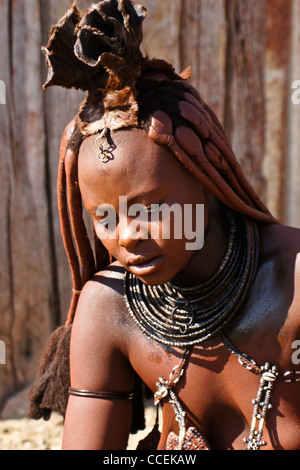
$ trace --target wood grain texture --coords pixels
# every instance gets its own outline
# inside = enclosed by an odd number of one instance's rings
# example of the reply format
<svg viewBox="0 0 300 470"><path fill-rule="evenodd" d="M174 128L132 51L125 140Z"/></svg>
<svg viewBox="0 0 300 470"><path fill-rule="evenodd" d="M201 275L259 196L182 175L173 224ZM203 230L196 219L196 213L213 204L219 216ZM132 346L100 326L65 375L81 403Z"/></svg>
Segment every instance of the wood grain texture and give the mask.
<svg viewBox="0 0 300 470"><path fill-rule="evenodd" d="M263 169L266 176L266 201L271 211L283 222L287 221L287 210L285 198L288 157L287 152L288 144L287 139L289 120L290 80L289 73L291 54L291 47L292 1L288 0L284 2L281 0L268 0L267 4L266 21L265 27L266 35L265 62L265 145L264 165Z"/></svg>
<svg viewBox="0 0 300 470"><path fill-rule="evenodd" d="M299 150L300 144L299 132L300 126L300 104L293 104L291 97L296 90L291 88L294 81L300 81L300 1L293 0L292 5L291 45L290 56L290 73L287 90L287 112L288 116L287 121L286 144L286 159L283 163L286 168L283 201L284 199L285 220L289 225L293 225L300 228L300 154Z"/></svg>

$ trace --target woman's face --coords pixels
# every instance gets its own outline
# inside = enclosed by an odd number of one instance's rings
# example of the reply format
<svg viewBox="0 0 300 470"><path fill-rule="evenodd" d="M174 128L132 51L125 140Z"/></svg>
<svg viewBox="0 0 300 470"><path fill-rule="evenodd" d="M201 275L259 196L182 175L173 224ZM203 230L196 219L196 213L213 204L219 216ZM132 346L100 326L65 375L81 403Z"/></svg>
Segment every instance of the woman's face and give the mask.
<svg viewBox="0 0 300 470"><path fill-rule="evenodd" d="M113 158L105 164L96 157L99 153L99 144L94 136L84 141L79 154L79 184L85 208L92 217L95 232L111 255L122 264L124 268L138 276L144 283L152 285L162 284L172 279L185 268L196 250L201 248L202 237L198 234L204 233L203 207L205 200L204 192L201 184L182 166L168 149L158 145L149 139L145 131L138 129L114 132L112 136L116 148L113 152Z"/></svg>

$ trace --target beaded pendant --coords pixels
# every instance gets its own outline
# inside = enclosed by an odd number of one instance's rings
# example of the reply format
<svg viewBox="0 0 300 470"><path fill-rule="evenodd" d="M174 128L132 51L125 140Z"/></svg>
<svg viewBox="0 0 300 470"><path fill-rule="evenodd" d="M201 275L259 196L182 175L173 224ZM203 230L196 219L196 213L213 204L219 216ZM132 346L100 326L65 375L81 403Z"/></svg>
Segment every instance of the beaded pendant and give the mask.
<svg viewBox="0 0 300 470"><path fill-rule="evenodd" d="M270 401L275 382L280 381L292 383L300 381L300 371L296 370L291 370L281 374L277 371L277 366L272 366L267 361L264 366L259 367L253 359L247 355L238 351L228 338L222 334L224 344L232 354L236 356L240 364L248 370L253 373L260 376L260 381L256 398L252 402L254 406L249 436L243 440L247 445L247 450L259 450L267 444L263 439L263 433L268 411L272 408ZM177 384L184 373L188 358L191 353L191 349L186 349L180 363L174 367L168 380L166 380L160 377L157 383L157 391L154 396L154 403L157 407L162 400L167 399L172 406L175 414L175 418L179 426L179 436L172 432L169 433L166 443L166 450L211 450L209 445L199 430L193 427L186 428L186 414L179 399L174 391L174 386Z"/></svg>
<svg viewBox="0 0 300 470"><path fill-rule="evenodd" d="M209 446L205 440L202 434L194 427L189 427L186 433L185 438L183 444L180 445L180 438L173 432L169 433L166 443L166 450L185 450L189 451L198 450L211 450Z"/></svg>
<svg viewBox="0 0 300 470"><path fill-rule="evenodd" d="M272 392L274 383L279 376L276 366L270 367L270 365L267 361L265 365L262 369L262 373L259 387L256 399L253 400L254 408L249 438L244 438L244 442L248 444L247 450L259 450L261 446L266 446L266 442L262 440L263 430L268 410L273 407L270 403L271 393Z"/></svg>
<svg viewBox="0 0 300 470"><path fill-rule="evenodd" d="M272 407L270 401L275 382L280 380L286 382L300 382L300 371L295 370L287 371L282 374L278 373L277 366L271 366L269 362L266 362L264 366L259 367L254 360L247 355L238 351L228 338L223 334L223 339L224 343L230 352L236 356L240 364L248 370L256 374L261 376L258 390L256 398L252 402L254 406L253 411L250 432L248 437L243 439L246 444L247 442L247 450L260 450L261 447L268 444L262 439L264 427L266 421L267 413Z"/></svg>

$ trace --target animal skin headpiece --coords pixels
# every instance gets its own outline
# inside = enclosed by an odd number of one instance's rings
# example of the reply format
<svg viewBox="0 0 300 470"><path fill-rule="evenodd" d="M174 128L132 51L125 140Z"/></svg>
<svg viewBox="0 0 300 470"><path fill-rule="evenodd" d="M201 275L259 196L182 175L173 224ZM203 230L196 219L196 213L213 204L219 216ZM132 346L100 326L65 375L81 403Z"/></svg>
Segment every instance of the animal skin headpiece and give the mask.
<svg viewBox="0 0 300 470"><path fill-rule="evenodd" d="M135 127L139 126L136 84L142 75L150 77L154 70L158 78L161 69L161 77L173 80L180 79L171 65L162 60L144 58L140 50L142 39L142 25L147 13L145 7L127 0L105 0L95 5L82 17L75 4L65 15L51 31L48 45L42 49L47 56L48 77L43 89L55 85L71 88L80 89L87 92L87 98L81 107L78 117L78 124L83 135L89 135L94 134L106 128L113 130L123 127Z"/></svg>

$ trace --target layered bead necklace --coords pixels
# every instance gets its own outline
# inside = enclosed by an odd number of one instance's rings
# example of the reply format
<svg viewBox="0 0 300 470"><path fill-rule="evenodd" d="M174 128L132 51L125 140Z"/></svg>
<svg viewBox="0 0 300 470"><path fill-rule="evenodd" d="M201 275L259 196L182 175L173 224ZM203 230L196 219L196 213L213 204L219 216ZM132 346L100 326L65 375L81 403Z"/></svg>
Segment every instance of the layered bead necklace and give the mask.
<svg viewBox="0 0 300 470"><path fill-rule="evenodd" d="M227 210L230 223L230 234L226 253L216 273L207 281L191 287L182 287L170 282L163 285L153 286L145 285L134 275L127 271L125 281L125 300L130 314L138 326L147 336L164 345L175 347L184 347L185 351L180 365L174 368L168 380L159 378L155 395L155 404L166 398L172 406L179 425L179 437L171 432L167 440L167 448L172 450L189 449L199 450L210 449L200 432L194 427L186 429L185 413L179 400L174 391L174 387L183 374L187 359L193 346L199 344L220 333L226 346L248 370L261 376L257 396L253 401L253 414L249 437L244 439L248 450L258 450L267 443L261 439L267 412L271 407L270 400L274 382L281 379L287 382L296 382L300 380L300 371L288 371L280 375L276 366L272 366L267 362L261 368L250 358L237 350L223 332L225 328L239 311L251 288L257 272L259 253L259 236L256 221Z"/></svg>
<svg viewBox="0 0 300 470"><path fill-rule="evenodd" d="M125 296L129 312L141 330L155 340L165 345L176 347L186 347L201 343L219 332L229 323L239 310L246 297L253 283L257 270L259 251L259 237L256 223L252 220L228 211L228 216L230 220L230 232L227 250L223 259L216 273L208 280L191 287L182 287L170 282L162 285L154 286L146 285L134 275L127 272L125 282Z"/></svg>

